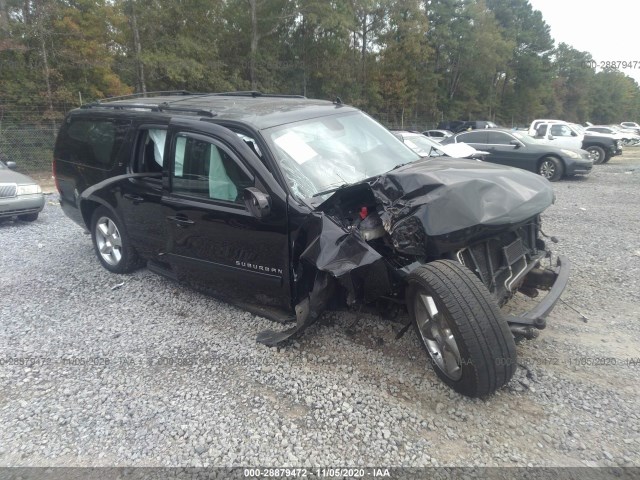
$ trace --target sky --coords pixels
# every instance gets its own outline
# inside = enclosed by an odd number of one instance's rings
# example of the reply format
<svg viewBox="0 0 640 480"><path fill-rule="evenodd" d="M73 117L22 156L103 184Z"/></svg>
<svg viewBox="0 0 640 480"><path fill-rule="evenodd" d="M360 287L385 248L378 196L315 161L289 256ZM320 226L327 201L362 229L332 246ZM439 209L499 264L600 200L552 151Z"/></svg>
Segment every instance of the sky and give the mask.
<svg viewBox="0 0 640 480"><path fill-rule="evenodd" d="M636 68L620 69L624 73L633 78L640 84L640 51L638 37L640 29L640 3L636 0L608 0L604 1L570 0L529 0L534 10L539 10L551 30L551 35L557 44L564 42L578 50L590 52L595 62L616 61L637 61Z"/></svg>

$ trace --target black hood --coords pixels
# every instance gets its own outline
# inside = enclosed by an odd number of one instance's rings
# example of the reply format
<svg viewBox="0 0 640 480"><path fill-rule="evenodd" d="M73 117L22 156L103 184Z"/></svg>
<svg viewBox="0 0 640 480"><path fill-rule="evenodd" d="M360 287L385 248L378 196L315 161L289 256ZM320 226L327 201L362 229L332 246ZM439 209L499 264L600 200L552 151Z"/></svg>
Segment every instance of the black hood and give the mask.
<svg viewBox="0 0 640 480"><path fill-rule="evenodd" d="M523 170L484 162L447 158L436 158L423 160L403 166L378 177L370 186L375 196L381 202L384 211L382 215L385 229L390 232L398 221L411 216L418 218L428 236L438 236L477 226L495 226L516 224L541 213L553 203L554 195L551 185L545 178Z"/></svg>
<svg viewBox="0 0 640 480"><path fill-rule="evenodd" d="M520 169L471 160L448 158L424 159L402 166L377 177L368 183L360 183L341 188L316 209L329 215L340 210L340 206L362 200L365 205L375 204L385 230L389 233L396 251L410 255L425 256L434 247L439 251L461 243L469 243L489 232L516 225L537 216L553 203L554 194L550 183L543 177Z"/></svg>

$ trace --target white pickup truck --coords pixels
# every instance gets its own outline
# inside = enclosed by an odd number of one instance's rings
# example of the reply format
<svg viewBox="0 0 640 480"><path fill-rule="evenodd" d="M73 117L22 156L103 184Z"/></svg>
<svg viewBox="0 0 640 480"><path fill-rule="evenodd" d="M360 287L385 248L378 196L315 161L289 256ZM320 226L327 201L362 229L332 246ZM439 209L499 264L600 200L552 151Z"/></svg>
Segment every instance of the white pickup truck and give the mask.
<svg viewBox="0 0 640 480"><path fill-rule="evenodd" d="M534 138L540 141L565 148L583 149L589 151L593 158L595 164L606 163L614 156L622 153L621 145L620 141L610 136L602 134L591 134L591 132L585 132L583 128L579 125L557 120L539 119L533 121L530 126L528 133Z"/></svg>

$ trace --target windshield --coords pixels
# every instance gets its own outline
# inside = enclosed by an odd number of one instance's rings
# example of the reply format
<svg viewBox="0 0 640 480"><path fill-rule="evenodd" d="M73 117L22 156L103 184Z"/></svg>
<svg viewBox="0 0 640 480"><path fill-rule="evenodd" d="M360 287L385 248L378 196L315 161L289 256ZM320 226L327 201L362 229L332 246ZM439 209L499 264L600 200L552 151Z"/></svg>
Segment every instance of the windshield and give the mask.
<svg viewBox="0 0 640 480"><path fill-rule="evenodd" d="M340 186L358 182L384 173L399 165L419 160L420 156L407 147L387 130L368 116L359 111L342 115L332 115L270 128L265 131L265 137L272 147L285 178L293 194L301 198L309 198Z"/></svg>
<svg viewBox="0 0 640 480"><path fill-rule="evenodd" d="M539 145L538 141L534 140L531 136L527 135L523 135L522 133L515 131L510 131L509 133L522 142L526 144L530 144Z"/></svg>
<svg viewBox="0 0 640 480"><path fill-rule="evenodd" d="M577 124L570 124L571 127L581 135L584 135L586 132L584 128L581 125Z"/></svg>

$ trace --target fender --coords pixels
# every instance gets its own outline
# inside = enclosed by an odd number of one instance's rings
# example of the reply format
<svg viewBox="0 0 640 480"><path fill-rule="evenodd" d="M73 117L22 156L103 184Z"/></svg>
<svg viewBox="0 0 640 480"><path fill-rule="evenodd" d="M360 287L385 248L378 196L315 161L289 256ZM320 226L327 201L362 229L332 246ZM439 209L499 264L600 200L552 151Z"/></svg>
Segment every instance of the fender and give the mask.
<svg viewBox="0 0 640 480"><path fill-rule="evenodd" d="M162 178L162 172L156 173L131 173L114 176L106 179L84 190L77 199L76 202L77 207L84 217L85 217L82 207L84 202L88 201L92 201L104 206L115 213L112 205L101 197L97 195L98 192L124 179L143 178ZM85 225L89 220L85 218Z"/></svg>

